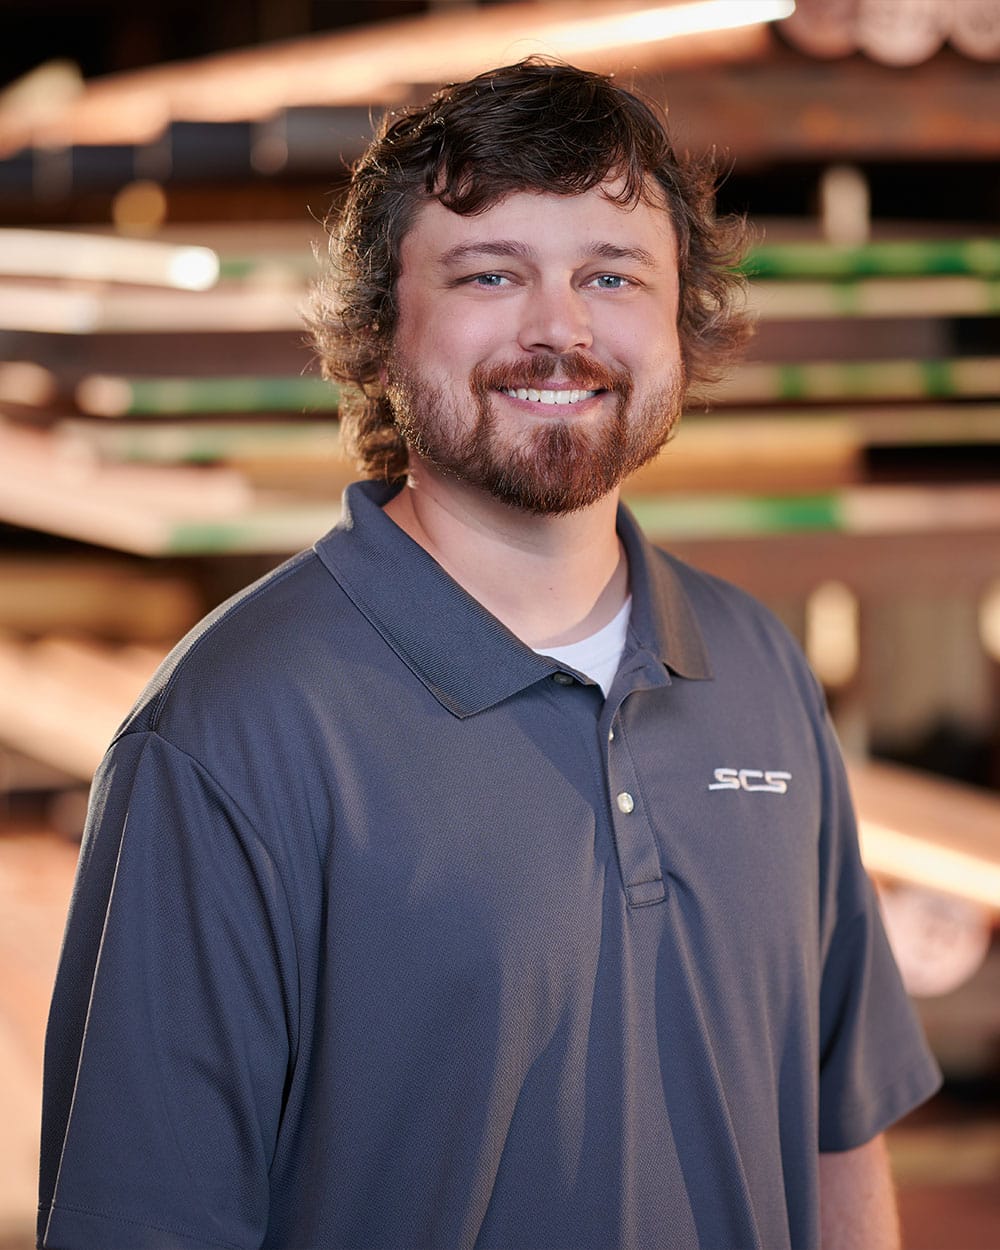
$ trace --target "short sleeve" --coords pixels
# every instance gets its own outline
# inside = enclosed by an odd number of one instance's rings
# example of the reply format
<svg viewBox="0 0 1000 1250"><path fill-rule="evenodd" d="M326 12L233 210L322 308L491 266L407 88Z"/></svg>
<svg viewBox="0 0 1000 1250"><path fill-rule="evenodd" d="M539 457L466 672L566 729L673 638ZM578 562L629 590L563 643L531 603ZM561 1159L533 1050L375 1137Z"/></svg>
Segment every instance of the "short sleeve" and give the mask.
<svg viewBox="0 0 1000 1250"><path fill-rule="evenodd" d="M883 928L874 888L861 863L854 810L842 761L832 728L826 719L820 743L824 776L824 808L821 847L822 976L820 999L820 1151L843 1151L866 1143L933 1094L940 1084L940 1074L901 980Z"/></svg>
<svg viewBox="0 0 1000 1250"><path fill-rule="evenodd" d="M46 1039L38 1244L63 1250L137 1250L259 1247L267 1227L269 1168L275 1145L295 1036L295 958L288 906L273 863L244 813L199 763L153 733L132 733L116 742L96 779Z"/></svg>

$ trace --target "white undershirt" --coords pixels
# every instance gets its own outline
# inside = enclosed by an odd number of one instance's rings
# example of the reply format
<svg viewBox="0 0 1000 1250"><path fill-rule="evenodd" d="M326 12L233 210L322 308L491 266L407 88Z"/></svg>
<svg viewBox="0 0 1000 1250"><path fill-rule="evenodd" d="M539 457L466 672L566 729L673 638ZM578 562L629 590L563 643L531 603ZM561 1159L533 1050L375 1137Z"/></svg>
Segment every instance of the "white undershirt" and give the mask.
<svg viewBox="0 0 1000 1250"><path fill-rule="evenodd" d="M631 610L630 594L613 620L593 634L577 642L555 647L535 648L537 653L548 656L589 677L600 685L606 697L619 666L625 643Z"/></svg>

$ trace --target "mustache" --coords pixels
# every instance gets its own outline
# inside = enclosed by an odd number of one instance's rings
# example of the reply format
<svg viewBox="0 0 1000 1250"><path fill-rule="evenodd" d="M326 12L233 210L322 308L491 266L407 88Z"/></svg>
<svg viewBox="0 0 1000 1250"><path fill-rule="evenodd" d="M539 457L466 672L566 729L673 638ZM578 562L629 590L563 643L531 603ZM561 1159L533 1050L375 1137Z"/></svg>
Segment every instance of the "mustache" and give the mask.
<svg viewBox="0 0 1000 1250"><path fill-rule="evenodd" d="M627 395L632 391L631 373L626 369L616 370L591 359L581 352L561 353L537 353L527 360L489 365L477 365L472 372L472 387L479 396L498 389L538 388L555 375L572 384L576 389L612 391Z"/></svg>

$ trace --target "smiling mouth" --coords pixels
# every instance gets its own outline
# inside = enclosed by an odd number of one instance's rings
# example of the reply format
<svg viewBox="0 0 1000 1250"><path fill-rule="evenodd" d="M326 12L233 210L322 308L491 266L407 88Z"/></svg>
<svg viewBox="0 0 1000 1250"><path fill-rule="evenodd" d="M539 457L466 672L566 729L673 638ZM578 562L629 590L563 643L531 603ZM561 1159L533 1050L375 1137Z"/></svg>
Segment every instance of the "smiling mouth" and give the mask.
<svg viewBox="0 0 1000 1250"><path fill-rule="evenodd" d="M577 403L594 397L602 392L598 390L589 390L579 389L561 390L526 388L516 388L500 387L500 392L510 397L546 405L568 405Z"/></svg>

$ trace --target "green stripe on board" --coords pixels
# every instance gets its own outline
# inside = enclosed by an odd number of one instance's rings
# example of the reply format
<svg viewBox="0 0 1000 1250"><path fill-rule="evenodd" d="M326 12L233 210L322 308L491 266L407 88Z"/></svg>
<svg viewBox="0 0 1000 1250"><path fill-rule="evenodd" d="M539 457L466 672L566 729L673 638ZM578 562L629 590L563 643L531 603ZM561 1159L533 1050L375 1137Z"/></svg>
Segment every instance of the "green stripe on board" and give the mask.
<svg viewBox="0 0 1000 1250"><path fill-rule="evenodd" d="M807 362L783 365L750 362L738 367L716 392L715 406L774 401L815 401L937 398L954 396L992 398L1000 396L1000 358L961 357L952 359Z"/></svg>
<svg viewBox="0 0 1000 1250"><path fill-rule="evenodd" d="M803 367L796 365L776 366L778 397L782 400L792 401L804 398L808 395L809 387Z"/></svg>
<svg viewBox="0 0 1000 1250"><path fill-rule="evenodd" d="M337 407L337 391L324 380L312 377L290 378L249 378L163 379L146 380L136 379L130 382L132 398L129 412L133 414L185 411L197 412L296 411L306 408L328 411Z"/></svg>
<svg viewBox="0 0 1000 1250"><path fill-rule="evenodd" d="M952 373L950 362L938 359L930 359L920 363L922 377L924 382L925 394L935 398L954 395L955 391L955 384Z"/></svg>
<svg viewBox="0 0 1000 1250"><path fill-rule="evenodd" d="M248 516L244 519L228 522L199 521L174 525L164 543L162 555L179 555L246 553L291 553L307 546L328 531L337 521L340 515L339 501L328 504L307 505Z"/></svg>
<svg viewBox="0 0 1000 1250"><path fill-rule="evenodd" d="M773 497L749 497L726 495L670 498L666 499L629 495L626 487L626 500L641 526L650 533L678 537L718 537L842 529L841 502L835 495Z"/></svg>
<svg viewBox="0 0 1000 1250"><path fill-rule="evenodd" d="M969 239L928 241L879 241L853 247L845 247L822 242L804 242L765 244L752 250L741 270L753 277L829 277L834 278L971 274L989 277L1000 275L1000 239L973 238Z"/></svg>
<svg viewBox="0 0 1000 1250"><path fill-rule="evenodd" d="M213 462L230 458L281 457L291 456L330 459L338 455L339 437L336 422L318 418L310 422L258 423L224 425L198 421L181 424L152 422L84 422L76 419L56 427L63 435L91 448L101 455L118 461L167 464L179 462Z"/></svg>
<svg viewBox="0 0 1000 1250"><path fill-rule="evenodd" d="M76 393L82 410L98 415L147 416L191 413L204 414L272 412L335 411L340 393L337 387L316 376L265 377L240 376L236 377L170 378L91 377L83 380Z"/></svg>
<svg viewBox="0 0 1000 1250"><path fill-rule="evenodd" d="M303 246L301 251L293 251L269 253L220 255L220 279L241 280L267 271L289 277L299 277L305 280L313 280L319 275L319 267L308 246Z"/></svg>

